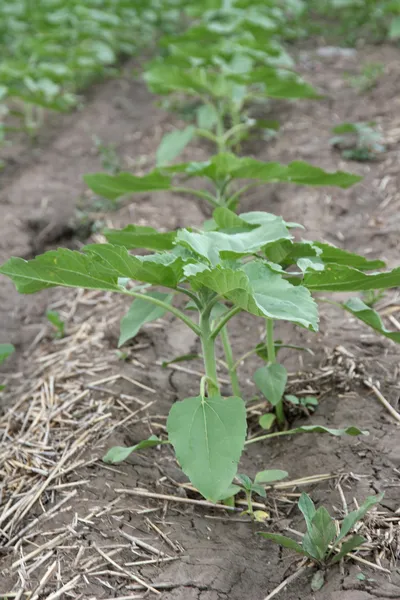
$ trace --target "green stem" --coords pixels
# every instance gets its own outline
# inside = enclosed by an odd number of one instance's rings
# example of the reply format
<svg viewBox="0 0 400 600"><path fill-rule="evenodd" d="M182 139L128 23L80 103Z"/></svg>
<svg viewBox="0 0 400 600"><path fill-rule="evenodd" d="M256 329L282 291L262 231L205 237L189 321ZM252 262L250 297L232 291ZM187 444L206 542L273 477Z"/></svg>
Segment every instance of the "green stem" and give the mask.
<svg viewBox="0 0 400 600"><path fill-rule="evenodd" d="M240 386L233 356L232 348L229 337L227 326L225 326L221 332L221 337L224 349L226 360L231 381L232 391L234 395L240 398L242 397L241 394Z"/></svg>
<svg viewBox="0 0 400 600"><path fill-rule="evenodd" d="M170 312L182 321L199 336L201 335L201 330L199 326L182 312L178 309L171 305L158 299L148 295L121 288L120 292L127 295L142 299L146 301L162 308L166 311Z"/></svg>
<svg viewBox="0 0 400 600"><path fill-rule="evenodd" d="M207 379L208 394L209 396L217 394L221 391L219 389L215 351L215 338L211 336L210 315L203 312L200 316L200 334L205 372Z"/></svg>
<svg viewBox="0 0 400 600"><path fill-rule="evenodd" d="M198 190L195 190L191 188L181 187L174 187L170 189L175 192L180 193L190 194L201 198L207 201L208 202L215 208L219 206L218 202L216 201L212 195L206 192Z"/></svg>
<svg viewBox="0 0 400 600"><path fill-rule="evenodd" d="M231 318L243 310L240 307L236 306L224 314L219 322L213 330L210 336L214 339L217 337L220 332Z"/></svg>
<svg viewBox="0 0 400 600"><path fill-rule="evenodd" d="M232 208L238 200L239 201L241 195L249 189L263 185L263 182L254 182L244 186L232 195L226 202L227 208L232 209Z"/></svg>
<svg viewBox="0 0 400 600"><path fill-rule="evenodd" d="M247 511L250 516L253 517L254 515L252 500L252 492L247 490L245 490L246 499L248 507L248 511Z"/></svg>
<svg viewBox="0 0 400 600"><path fill-rule="evenodd" d="M268 318L266 320L266 339L267 345L268 359L270 363L276 363L276 357L274 339L274 324L272 319Z"/></svg>
<svg viewBox="0 0 400 600"><path fill-rule="evenodd" d="M280 431L269 434L267 434L253 438L249 440L245 441L245 445L247 445L261 441L272 438L282 436L293 435L295 432L295 430L287 430L285 431Z"/></svg>

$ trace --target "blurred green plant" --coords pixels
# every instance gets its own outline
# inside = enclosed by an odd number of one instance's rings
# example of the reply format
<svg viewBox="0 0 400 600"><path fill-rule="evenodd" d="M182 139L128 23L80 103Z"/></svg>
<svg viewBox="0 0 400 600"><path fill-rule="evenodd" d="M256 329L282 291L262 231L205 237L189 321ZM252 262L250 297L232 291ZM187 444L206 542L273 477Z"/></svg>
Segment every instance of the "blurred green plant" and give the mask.
<svg viewBox="0 0 400 600"><path fill-rule="evenodd" d="M331 130L336 135L330 139L330 144L340 150L343 158L350 160L361 161L368 161L375 160L379 155L385 151L381 134L376 129L376 124L373 122L367 122L351 123L349 122L340 124Z"/></svg>

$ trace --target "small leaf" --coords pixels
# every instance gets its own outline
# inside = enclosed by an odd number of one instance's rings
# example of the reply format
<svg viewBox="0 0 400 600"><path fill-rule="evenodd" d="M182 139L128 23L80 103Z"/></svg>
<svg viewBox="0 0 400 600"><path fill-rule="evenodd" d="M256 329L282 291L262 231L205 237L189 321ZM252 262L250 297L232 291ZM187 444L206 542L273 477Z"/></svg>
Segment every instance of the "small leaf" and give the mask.
<svg viewBox="0 0 400 600"><path fill-rule="evenodd" d="M139 450L148 448L156 446L164 442L152 434L152 436L146 440L144 440L135 445L131 447L119 447L117 446L110 449L103 458L104 463L114 464L119 463L127 459L131 453Z"/></svg>
<svg viewBox="0 0 400 600"><path fill-rule="evenodd" d="M398 17L393 17L390 26L388 34L389 39L394 40L396 40L400 38L400 16L396 16Z"/></svg>
<svg viewBox="0 0 400 600"><path fill-rule="evenodd" d="M312 520L311 525L304 537L302 543L304 549L317 560L324 561L330 545L336 535L336 529L334 521L324 506L322 506L316 511Z"/></svg>
<svg viewBox="0 0 400 600"><path fill-rule="evenodd" d="M129 173L120 173L117 175L111 175L102 173L94 174L88 174L84 176L84 181L95 194L110 200L115 200L126 195L141 192L163 190L167 190L171 188L171 178L156 170L142 177L135 176Z"/></svg>
<svg viewBox="0 0 400 600"><path fill-rule="evenodd" d="M325 575L324 571L320 570L318 570L313 576L311 582L311 589L314 591L319 591L323 586L325 582Z"/></svg>
<svg viewBox="0 0 400 600"><path fill-rule="evenodd" d="M240 481L240 482L246 490L250 491L252 487L252 483L251 478L244 474L237 474L236 477L237 480Z"/></svg>
<svg viewBox="0 0 400 600"><path fill-rule="evenodd" d="M256 474L255 481L257 483L262 483L267 484L285 479L288 475L287 471L281 470L276 469L274 470L269 470L261 471Z"/></svg>
<svg viewBox="0 0 400 600"><path fill-rule="evenodd" d="M261 536L274 542L280 545L285 548L293 550L298 553L304 556L309 557L311 556L302 548L302 546L290 538L282 535L270 533L262 532L258 532Z"/></svg>
<svg viewBox="0 0 400 600"><path fill-rule="evenodd" d="M57 329L57 333L59 337L63 337L64 334L65 324L60 317L59 313L56 311L47 311L46 316L49 322Z"/></svg>
<svg viewBox="0 0 400 600"><path fill-rule="evenodd" d="M175 130L164 135L157 150L156 157L157 166L165 165L172 162L180 154L193 138L195 134L195 129L193 126L189 126L182 130Z"/></svg>
<svg viewBox="0 0 400 600"><path fill-rule="evenodd" d="M122 319L120 325L120 335L118 345L120 347L129 340L134 338L144 324L154 321L164 316L167 311L162 308L151 303L145 300L146 296L161 300L169 304L172 303L173 295L159 292L150 292L144 294L144 298L138 298L133 301L127 314Z"/></svg>
<svg viewBox="0 0 400 600"><path fill-rule="evenodd" d="M106 229L103 232L108 242L114 245L123 246L128 249L144 248L143 249L160 251L173 249L176 236L176 231L166 232L160 232L150 227L129 225L122 230Z"/></svg>
<svg viewBox="0 0 400 600"><path fill-rule="evenodd" d="M7 343L3 343L1 344L0 345L0 364L2 364L9 356L15 352L15 347L11 344Z"/></svg>
<svg viewBox="0 0 400 600"><path fill-rule="evenodd" d="M369 496L360 507L356 510L349 513L343 520L339 536L335 542L335 546L348 534L357 522L361 520L372 507L381 502L384 496L384 493L381 493L375 496Z"/></svg>
<svg viewBox="0 0 400 600"><path fill-rule="evenodd" d="M284 366L278 363L273 363L257 369L253 378L257 387L272 405L276 406L282 399L287 381L287 372Z"/></svg>
<svg viewBox="0 0 400 600"><path fill-rule="evenodd" d="M306 522L307 530L311 530L311 525L316 512L314 503L308 494L303 492L300 498L298 503L298 507L302 513L304 517Z"/></svg>
<svg viewBox="0 0 400 600"><path fill-rule="evenodd" d="M218 501L224 501L228 499L232 498L242 490L242 488L236 485L232 484L231 484L224 493L222 493L218 499Z"/></svg>
<svg viewBox="0 0 400 600"><path fill-rule="evenodd" d="M197 112L197 122L199 129L212 130L214 126L218 120L218 114L215 108L212 105L207 104L200 106Z"/></svg>
<svg viewBox="0 0 400 600"><path fill-rule="evenodd" d="M276 420L276 415L273 413L267 413L259 417L259 424L262 428L266 430L270 430Z"/></svg>
<svg viewBox="0 0 400 600"><path fill-rule="evenodd" d="M265 498L266 498L266 491L262 485L255 483L254 482L251 486L251 492L257 494L262 497Z"/></svg>
<svg viewBox="0 0 400 600"><path fill-rule="evenodd" d="M232 482L235 475L244 444L246 433L246 412L243 400L237 397L225 398L218 396L204 398L200 397L190 398L175 403L172 407L167 420L167 426L169 441L173 444L177 457L182 469L202 495L206 498L216 502Z"/></svg>
<svg viewBox="0 0 400 600"><path fill-rule="evenodd" d="M352 314L357 318L379 333L397 343L400 343L400 332L392 332L385 327L378 312L371 308L358 298L350 298L349 300L342 304L343 308Z"/></svg>
<svg viewBox="0 0 400 600"><path fill-rule="evenodd" d="M253 512L253 517L256 522L264 522L270 518L270 514L268 512L260 510L257 510Z"/></svg>
<svg viewBox="0 0 400 600"><path fill-rule="evenodd" d="M182 362L194 360L202 358L202 356L198 354L192 353L191 354L187 354L178 356L173 359L168 361L164 361L162 364L163 369L164 368L168 367L168 365L177 363Z"/></svg>
<svg viewBox="0 0 400 600"><path fill-rule="evenodd" d="M366 541L364 537L360 535L355 535L343 543L340 550L338 554L335 555L331 561L331 564L334 564L339 561L355 548L362 544Z"/></svg>

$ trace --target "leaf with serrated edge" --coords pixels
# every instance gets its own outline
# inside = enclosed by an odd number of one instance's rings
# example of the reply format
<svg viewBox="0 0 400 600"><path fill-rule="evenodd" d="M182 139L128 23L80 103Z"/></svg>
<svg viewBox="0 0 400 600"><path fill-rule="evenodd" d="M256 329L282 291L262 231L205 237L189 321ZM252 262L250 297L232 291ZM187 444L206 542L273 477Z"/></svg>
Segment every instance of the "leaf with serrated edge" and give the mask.
<svg viewBox="0 0 400 600"><path fill-rule="evenodd" d="M156 446L164 442L152 434L152 436L146 440L144 440L135 445L131 447L119 447L117 446L110 449L103 458L103 462L111 464L119 463L127 459L131 453L143 449Z"/></svg>
<svg viewBox="0 0 400 600"><path fill-rule="evenodd" d="M373 309L367 305L359 298L352 298L342 304L343 308L352 314L358 319L379 333L397 343L400 343L400 332L393 332L387 329L384 325L379 314Z"/></svg>
<svg viewBox="0 0 400 600"><path fill-rule="evenodd" d="M246 412L243 400L237 397L223 398L217 395L206 399L200 396L176 402L172 407L167 420L167 428L169 441L173 444L177 458L183 471L189 478L193 484L206 499L216 502L232 482L237 470L237 466L243 449L246 433Z"/></svg>

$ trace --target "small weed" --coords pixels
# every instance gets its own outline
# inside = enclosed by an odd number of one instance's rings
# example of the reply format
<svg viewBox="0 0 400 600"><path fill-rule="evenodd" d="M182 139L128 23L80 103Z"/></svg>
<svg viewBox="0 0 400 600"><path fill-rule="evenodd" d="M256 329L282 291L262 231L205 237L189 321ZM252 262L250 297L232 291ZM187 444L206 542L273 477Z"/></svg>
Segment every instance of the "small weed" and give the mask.
<svg viewBox="0 0 400 600"><path fill-rule="evenodd" d="M102 168L108 173L112 175L118 174L121 170L121 162L114 145L105 143L97 136L93 136L93 140L96 148L101 159Z"/></svg>
<svg viewBox="0 0 400 600"><path fill-rule="evenodd" d="M55 337L59 339L63 338L65 333L65 323L61 318L58 312L50 310L51 311L47 311L46 316L49 322L54 326L55 330Z"/></svg>
<svg viewBox="0 0 400 600"><path fill-rule="evenodd" d="M329 140L332 146L338 148L345 159L359 161L369 161L376 160L379 154L385 151L381 134L376 130L374 122L360 122L358 123L344 123L333 128L332 132L336 135Z"/></svg>
<svg viewBox="0 0 400 600"><path fill-rule="evenodd" d="M291 549L309 559L318 569L313 578L311 584L313 591L317 591L324 585L325 577L324 573L327 568L338 562L367 540L359 534L350 535L357 521L361 521L368 511L382 500L384 494L368 497L358 509L345 516L340 528L336 528L336 523L324 506L316 509L312 499L304 492L299 501L298 506L305 519L307 531L300 544L288 537L274 533L259 532L262 536L286 548Z"/></svg>
<svg viewBox="0 0 400 600"><path fill-rule="evenodd" d="M15 352L15 347L11 344L7 343L4 343L0 344L0 365L11 355ZM0 386L0 392L4 390L6 386L2 383Z"/></svg>
<svg viewBox="0 0 400 600"><path fill-rule="evenodd" d="M350 83L358 92L363 93L368 91L377 86L379 78L383 75L384 71L384 65L381 63L369 63L364 65L362 69L360 74L356 76L346 76L346 77Z"/></svg>

